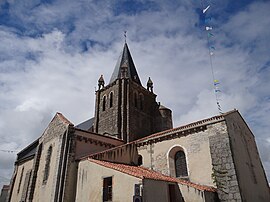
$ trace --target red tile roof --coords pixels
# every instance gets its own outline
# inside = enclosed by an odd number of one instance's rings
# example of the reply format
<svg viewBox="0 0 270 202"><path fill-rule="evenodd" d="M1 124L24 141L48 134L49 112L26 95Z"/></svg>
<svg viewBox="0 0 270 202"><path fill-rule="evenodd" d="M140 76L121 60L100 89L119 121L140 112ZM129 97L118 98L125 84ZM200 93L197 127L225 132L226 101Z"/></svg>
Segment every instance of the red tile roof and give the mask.
<svg viewBox="0 0 270 202"><path fill-rule="evenodd" d="M165 181L178 183L180 184L189 186L202 191L207 191L214 192L217 190L213 187L202 185L197 184L180 179L179 179L164 175L160 173L146 168L141 166L134 166L109 162L97 160L89 158L89 161L105 167L113 169L132 176L142 179L148 179Z"/></svg>

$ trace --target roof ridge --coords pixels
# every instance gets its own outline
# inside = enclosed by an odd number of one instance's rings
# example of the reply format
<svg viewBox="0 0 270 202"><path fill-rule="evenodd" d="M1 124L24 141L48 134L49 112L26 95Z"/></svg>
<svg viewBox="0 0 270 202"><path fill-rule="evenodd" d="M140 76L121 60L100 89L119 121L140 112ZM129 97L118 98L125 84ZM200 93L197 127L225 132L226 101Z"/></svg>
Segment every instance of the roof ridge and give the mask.
<svg viewBox="0 0 270 202"><path fill-rule="evenodd" d="M57 111L56 116L57 116L61 119L60 120L66 124L68 124L74 126L74 124L65 117L62 113L58 112Z"/></svg>

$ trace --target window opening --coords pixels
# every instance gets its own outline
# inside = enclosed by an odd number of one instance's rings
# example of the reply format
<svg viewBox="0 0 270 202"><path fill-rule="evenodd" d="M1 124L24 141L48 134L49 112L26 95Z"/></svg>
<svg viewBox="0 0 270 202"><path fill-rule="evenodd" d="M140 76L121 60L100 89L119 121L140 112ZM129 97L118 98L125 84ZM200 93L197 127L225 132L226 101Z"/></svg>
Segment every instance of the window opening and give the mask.
<svg viewBox="0 0 270 202"><path fill-rule="evenodd" d="M113 107L113 92L111 92L110 95L110 108Z"/></svg>
<svg viewBox="0 0 270 202"><path fill-rule="evenodd" d="M142 155L139 155L138 160L138 166L142 165L143 163L143 159Z"/></svg>
<svg viewBox="0 0 270 202"><path fill-rule="evenodd" d="M106 177L108 178L104 178L103 181L103 202L111 202L112 200L112 177Z"/></svg>
<svg viewBox="0 0 270 202"><path fill-rule="evenodd" d="M47 152L46 161L45 167L43 180L43 184L45 184L47 182L49 175L50 164L52 151L52 146L50 146Z"/></svg>
<svg viewBox="0 0 270 202"><path fill-rule="evenodd" d="M103 108L102 108L104 112L106 109L106 96L104 96L103 99Z"/></svg>
<svg viewBox="0 0 270 202"><path fill-rule="evenodd" d="M18 187L17 192L18 193L19 193L22 180L24 172L24 166L22 169L20 178Z"/></svg>
<svg viewBox="0 0 270 202"><path fill-rule="evenodd" d="M19 202L25 202L27 198L27 196L29 185L31 175L32 171L30 170L29 169L26 173L25 177L24 184L22 192L21 201Z"/></svg>
<svg viewBox="0 0 270 202"><path fill-rule="evenodd" d="M175 158L175 167L176 177L184 177L188 176L187 167L185 153L182 151L178 151L177 153L176 151Z"/></svg>

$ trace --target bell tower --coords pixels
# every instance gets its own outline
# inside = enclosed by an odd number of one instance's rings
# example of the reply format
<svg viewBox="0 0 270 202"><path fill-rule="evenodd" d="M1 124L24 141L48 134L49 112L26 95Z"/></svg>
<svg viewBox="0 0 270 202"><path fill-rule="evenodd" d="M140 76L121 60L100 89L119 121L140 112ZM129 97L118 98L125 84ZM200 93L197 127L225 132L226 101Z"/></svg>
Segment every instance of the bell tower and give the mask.
<svg viewBox="0 0 270 202"><path fill-rule="evenodd" d="M160 126L160 123L161 114L159 110L160 106L156 101L156 96L153 91L153 83L149 76L147 84L147 89L143 87L136 69L130 52L127 43L125 42L123 50L118 60L110 80L106 86L103 76L100 77L98 81L98 89L96 92L95 119L94 126L94 132L115 137L124 140L126 143L146 136L151 134L168 128ZM159 125L157 128L156 123Z"/></svg>

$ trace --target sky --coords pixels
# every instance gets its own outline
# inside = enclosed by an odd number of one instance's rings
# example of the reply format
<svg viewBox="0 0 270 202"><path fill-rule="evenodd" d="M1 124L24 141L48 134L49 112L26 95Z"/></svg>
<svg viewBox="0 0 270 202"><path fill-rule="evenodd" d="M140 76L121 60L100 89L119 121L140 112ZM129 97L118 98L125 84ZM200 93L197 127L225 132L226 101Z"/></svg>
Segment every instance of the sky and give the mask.
<svg viewBox="0 0 270 202"><path fill-rule="evenodd" d="M127 42L142 83L145 87L149 75L154 83L154 91L157 95L157 100L173 110L174 127L219 114L215 98L217 94L223 112L237 108L254 133L262 162L269 181L270 177L270 81L270 20L269 15L270 1L256 0L221 0L170 0L166 1L122 0L0 0L0 150L0 186L8 183L13 171L16 153L41 136L43 132L56 112L60 112L75 125L94 116L95 89L99 77L102 73L107 84L124 44L124 31L127 30ZM209 51L210 46L214 55L211 56L214 78L218 80L219 92L215 95ZM210 5L204 16L201 10ZM205 30L206 25L212 27L210 31ZM209 37L209 31L213 36Z"/></svg>

